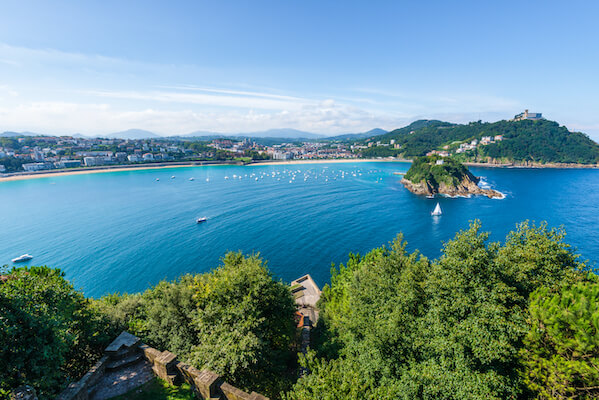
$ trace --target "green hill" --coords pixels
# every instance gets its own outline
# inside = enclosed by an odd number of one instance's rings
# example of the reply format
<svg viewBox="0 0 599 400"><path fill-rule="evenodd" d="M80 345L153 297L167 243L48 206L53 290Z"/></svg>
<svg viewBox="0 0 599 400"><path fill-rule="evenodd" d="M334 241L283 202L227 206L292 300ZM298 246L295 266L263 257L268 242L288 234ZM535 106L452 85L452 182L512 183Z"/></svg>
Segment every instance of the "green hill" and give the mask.
<svg viewBox="0 0 599 400"><path fill-rule="evenodd" d="M455 124L433 120L419 120L407 126L370 139L368 141L390 143L393 139L395 144L401 146L397 153L402 156L411 158L425 155L432 150L447 151L458 156L461 161L535 163L569 163L592 164L599 163L599 145L583 133L573 132L553 121L546 120L500 121L492 123L474 122L467 124ZM474 149L468 149L458 154L459 144L470 143L475 139L479 142ZM491 143L484 145L480 144L482 137L491 137ZM502 140L493 140L498 135L502 135Z"/></svg>
<svg viewBox="0 0 599 400"><path fill-rule="evenodd" d="M494 197L503 198L502 194L494 190L488 189L483 189L478 186L479 178L470 173L467 167L458 161L451 157L442 157L435 155L433 156L417 157L413 162L410 168L405 175L401 182L407 189L416 194L428 196L438 194L443 194L455 196L484 195L494 199Z"/></svg>
<svg viewBox="0 0 599 400"><path fill-rule="evenodd" d="M443 159L439 157L432 156L430 157L420 157L414 160L410 168L404 177L406 179L416 183L424 181L430 182L434 182L437 186L441 183L446 183L451 185L455 185L461 182L465 177L469 177L475 179L464 165L450 158ZM439 165L435 164L437 160L442 160L443 164Z"/></svg>

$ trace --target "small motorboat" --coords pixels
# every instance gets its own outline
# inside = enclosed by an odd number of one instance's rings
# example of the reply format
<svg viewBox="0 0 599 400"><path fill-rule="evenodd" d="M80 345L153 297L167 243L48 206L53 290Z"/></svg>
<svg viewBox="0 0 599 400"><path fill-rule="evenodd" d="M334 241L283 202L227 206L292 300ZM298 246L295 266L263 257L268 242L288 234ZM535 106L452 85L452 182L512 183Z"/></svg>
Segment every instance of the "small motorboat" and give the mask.
<svg viewBox="0 0 599 400"><path fill-rule="evenodd" d="M195 178L191 177L190 176L189 181L194 181L194 179Z"/></svg>
<svg viewBox="0 0 599 400"><path fill-rule="evenodd" d="M156 181L160 181L160 178L156 178Z"/></svg>
<svg viewBox="0 0 599 400"><path fill-rule="evenodd" d="M197 218L196 223L199 224L207 221L207 217L199 217L201 218Z"/></svg>
<svg viewBox="0 0 599 400"><path fill-rule="evenodd" d="M32 259L33 257L32 255L28 254L24 254L11 260L13 263L17 263L27 261Z"/></svg>
<svg viewBox="0 0 599 400"><path fill-rule="evenodd" d="M172 177L171 175L171 179L175 179L175 178L174 174Z"/></svg>
<svg viewBox="0 0 599 400"><path fill-rule="evenodd" d="M429 199L434 199L435 197L435 196L431 194L432 195L427 195L426 198Z"/></svg>

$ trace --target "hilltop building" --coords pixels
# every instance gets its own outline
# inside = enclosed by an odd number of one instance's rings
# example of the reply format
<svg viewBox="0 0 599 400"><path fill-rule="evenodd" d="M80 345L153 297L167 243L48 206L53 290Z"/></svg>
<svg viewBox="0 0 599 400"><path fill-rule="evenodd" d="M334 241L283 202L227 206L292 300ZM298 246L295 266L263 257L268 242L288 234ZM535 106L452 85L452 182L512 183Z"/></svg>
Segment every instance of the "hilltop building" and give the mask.
<svg viewBox="0 0 599 400"><path fill-rule="evenodd" d="M543 119L542 114L543 113L530 113L528 109L526 109L523 113L517 114L513 119L513 121L530 120L538 120Z"/></svg>

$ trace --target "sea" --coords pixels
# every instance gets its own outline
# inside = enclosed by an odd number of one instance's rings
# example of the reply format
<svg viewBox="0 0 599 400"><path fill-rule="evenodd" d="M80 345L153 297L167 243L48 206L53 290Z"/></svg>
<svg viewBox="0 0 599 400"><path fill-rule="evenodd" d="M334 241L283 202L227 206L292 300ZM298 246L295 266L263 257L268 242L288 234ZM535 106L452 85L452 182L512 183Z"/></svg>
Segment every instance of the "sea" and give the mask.
<svg viewBox="0 0 599 400"><path fill-rule="evenodd" d="M143 291L164 279L173 280L185 274L206 272L220 265L220 260L229 250L258 255L265 260L275 278L288 282L309 272L320 286L329 282L331 266L347 262L350 253L364 254L374 248L387 244L402 232L409 251L417 251L432 259L439 257L444 244L476 219L481 220L483 230L491 232L490 241L500 241L523 220L546 222L551 227L563 227L567 233L565 240L591 266L596 267L599 260L599 169L539 169L470 167L471 172L482 178L481 184L506 194L504 199L490 199L485 197L429 199L409 193L400 183L400 173L406 172L411 164L395 162L364 162L326 163L315 164L228 166L209 166L117 171L0 182L0 265L13 266L11 259L27 252L35 257L24 265L45 265L62 269L74 286L88 296L97 297L110 293L131 293ZM439 218L429 215L438 201L444 212ZM198 224L196 219L205 216L208 221Z"/></svg>

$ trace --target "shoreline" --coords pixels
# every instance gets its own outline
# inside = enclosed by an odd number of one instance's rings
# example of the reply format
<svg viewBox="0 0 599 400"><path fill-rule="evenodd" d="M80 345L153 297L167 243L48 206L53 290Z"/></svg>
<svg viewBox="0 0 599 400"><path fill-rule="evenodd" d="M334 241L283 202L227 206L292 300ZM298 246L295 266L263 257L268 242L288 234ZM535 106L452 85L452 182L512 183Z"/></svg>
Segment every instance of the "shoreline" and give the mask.
<svg viewBox="0 0 599 400"><path fill-rule="evenodd" d="M51 170L32 172L22 172L7 174L0 176L0 183L4 182L64 176L101 173L105 173L121 171L127 171L161 169L195 167L218 166L261 166L280 165L284 164L291 165L309 164L330 163L372 162L411 162L411 160L370 159L369 159L325 159L321 160L283 160L279 161L275 160L269 160L265 162L254 162L246 164L242 164L234 162L223 163L215 162L191 162L171 163L109 166L81 168L57 170Z"/></svg>
<svg viewBox="0 0 599 400"><path fill-rule="evenodd" d="M387 158L379 159L367 159L357 158L355 159L329 159L307 160L268 160L263 162L257 161L246 164L242 164L235 162L194 161L188 162L132 165L124 165L106 166L44 171L8 173L0 176L0 183L3 182L44 178L84 174L105 173L121 171L127 171L161 169L193 167L218 166L261 166L284 165L298 165L343 163L386 162L411 163L413 160L403 159L391 159ZM558 164L558 163L534 165L519 165L511 163L497 164L470 162L462 163L470 167L493 168L538 169L550 168L551 169L599 169L599 165L595 164Z"/></svg>
<svg viewBox="0 0 599 400"><path fill-rule="evenodd" d="M355 162L359 163L364 162L390 162L411 163L413 160L399 159L369 159L358 158L354 159L328 159L306 160L270 160L263 162L253 162L245 165L248 166L273 165L294 165L332 163L350 163Z"/></svg>
<svg viewBox="0 0 599 400"><path fill-rule="evenodd" d="M496 164L490 163L468 162L461 163L467 166L489 168L499 168L522 169L599 169L599 164L578 164L556 163L540 164L524 165L512 163L504 163Z"/></svg>
<svg viewBox="0 0 599 400"><path fill-rule="evenodd" d="M113 172L124 171L147 170L158 169L181 168L190 167L228 165L238 165L236 164L230 164L210 163L202 164L195 162L191 162L187 163L158 164L109 166L70 169L52 170L26 173L28 172L8 174L0 177L0 182L36 179L64 176Z"/></svg>

